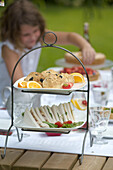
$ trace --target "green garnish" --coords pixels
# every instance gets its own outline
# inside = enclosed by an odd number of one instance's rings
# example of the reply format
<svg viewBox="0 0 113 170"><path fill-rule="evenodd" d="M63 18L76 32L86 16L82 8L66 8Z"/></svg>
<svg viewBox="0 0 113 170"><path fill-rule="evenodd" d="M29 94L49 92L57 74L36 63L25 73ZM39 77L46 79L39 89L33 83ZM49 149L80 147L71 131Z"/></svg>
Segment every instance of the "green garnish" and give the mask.
<svg viewBox="0 0 113 170"><path fill-rule="evenodd" d="M65 115L67 115L67 112L65 112Z"/></svg>
<svg viewBox="0 0 113 170"><path fill-rule="evenodd" d="M57 114L60 121L60 117L58 113Z"/></svg>
<svg viewBox="0 0 113 170"><path fill-rule="evenodd" d="M111 110L111 113L113 113L113 107Z"/></svg>
<svg viewBox="0 0 113 170"><path fill-rule="evenodd" d="M105 106L104 110L110 110L110 108L106 108Z"/></svg>
<svg viewBox="0 0 113 170"><path fill-rule="evenodd" d="M47 108L47 109L51 117L52 119L53 117L48 107Z"/></svg>
<svg viewBox="0 0 113 170"><path fill-rule="evenodd" d="M63 124L62 128L73 128L81 125L85 122L73 122L75 123L67 124Z"/></svg>
<svg viewBox="0 0 113 170"><path fill-rule="evenodd" d="M48 124L50 128L57 128L59 126L52 123L44 121L42 122Z"/></svg>
<svg viewBox="0 0 113 170"><path fill-rule="evenodd" d="M25 112L23 112L22 115L24 117Z"/></svg>
<svg viewBox="0 0 113 170"><path fill-rule="evenodd" d="M70 124L65 124L65 122L62 126L62 127L59 128L73 128L81 125L85 122L75 122ZM42 122L48 124L50 128L58 128L58 125L45 121Z"/></svg>
<svg viewBox="0 0 113 170"><path fill-rule="evenodd" d="M64 122L64 115L62 113L62 118Z"/></svg>

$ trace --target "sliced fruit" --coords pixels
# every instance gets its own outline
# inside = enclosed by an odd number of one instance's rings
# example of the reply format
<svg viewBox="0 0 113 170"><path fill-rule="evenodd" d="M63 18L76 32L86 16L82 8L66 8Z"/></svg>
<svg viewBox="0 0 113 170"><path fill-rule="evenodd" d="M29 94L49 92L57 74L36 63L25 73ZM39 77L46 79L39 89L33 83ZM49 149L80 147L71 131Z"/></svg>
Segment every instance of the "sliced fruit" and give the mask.
<svg viewBox="0 0 113 170"><path fill-rule="evenodd" d="M27 88L27 82L25 81L19 81L18 83L18 87L23 88Z"/></svg>
<svg viewBox="0 0 113 170"><path fill-rule="evenodd" d="M29 81L27 84L27 88L42 88L42 87L38 82L34 81Z"/></svg>
<svg viewBox="0 0 113 170"><path fill-rule="evenodd" d="M73 83L69 82L64 84L63 84L62 88L65 89L70 89L73 85Z"/></svg>
<svg viewBox="0 0 113 170"><path fill-rule="evenodd" d="M72 73L73 74L70 74L74 76L75 83L81 83L85 82L85 80L82 74L78 73Z"/></svg>
<svg viewBox="0 0 113 170"><path fill-rule="evenodd" d="M79 110L86 110L87 108L87 106L83 104L83 99L74 99L76 100L72 99L71 100L72 104Z"/></svg>
<svg viewBox="0 0 113 170"><path fill-rule="evenodd" d="M87 102L88 101L84 100L82 102L83 105L87 106Z"/></svg>

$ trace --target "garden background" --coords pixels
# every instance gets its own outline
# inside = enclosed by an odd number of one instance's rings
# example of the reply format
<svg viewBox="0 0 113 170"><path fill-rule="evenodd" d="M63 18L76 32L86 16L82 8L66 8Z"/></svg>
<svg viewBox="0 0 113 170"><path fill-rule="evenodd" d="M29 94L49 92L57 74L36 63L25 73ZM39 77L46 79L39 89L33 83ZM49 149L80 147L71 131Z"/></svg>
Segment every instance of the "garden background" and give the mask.
<svg viewBox="0 0 113 170"><path fill-rule="evenodd" d="M89 24L89 31L90 41L96 52L101 52L105 54L107 58L108 59L113 60L113 20L112 22L113 14L113 0L30 0L37 6L44 17L46 21L47 27L49 29L55 31L59 31L76 32L83 36L83 28L84 22L88 22ZM46 68L56 66L55 63L56 60L64 57L64 51L58 49L52 48L43 48L42 51L39 63L37 70L39 72L46 69ZM65 48L71 51L76 51L80 50L78 48L74 46L69 45L67 46L62 46ZM6 0L6 5L10 4L13 0L8 0L7 2ZM0 7L0 16L2 11L3 11L5 7Z"/></svg>

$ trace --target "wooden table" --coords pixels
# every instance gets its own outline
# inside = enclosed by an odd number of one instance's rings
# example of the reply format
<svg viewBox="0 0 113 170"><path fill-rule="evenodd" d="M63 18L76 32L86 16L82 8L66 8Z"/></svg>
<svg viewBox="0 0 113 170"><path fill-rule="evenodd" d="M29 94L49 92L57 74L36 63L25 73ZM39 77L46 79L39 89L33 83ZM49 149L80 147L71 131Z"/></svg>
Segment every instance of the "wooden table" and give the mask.
<svg viewBox="0 0 113 170"><path fill-rule="evenodd" d="M8 149L7 147L5 159L1 159L0 157L0 170L39 170L37 169L44 170L113 170L113 158L94 156L85 156L84 154L84 157L82 165L79 165L79 159L78 161L79 156L75 154L57 153L48 152L38 151L25 150L13 149ZM3 152L3 148L0 148L0 154L2 150Z"/></svg>

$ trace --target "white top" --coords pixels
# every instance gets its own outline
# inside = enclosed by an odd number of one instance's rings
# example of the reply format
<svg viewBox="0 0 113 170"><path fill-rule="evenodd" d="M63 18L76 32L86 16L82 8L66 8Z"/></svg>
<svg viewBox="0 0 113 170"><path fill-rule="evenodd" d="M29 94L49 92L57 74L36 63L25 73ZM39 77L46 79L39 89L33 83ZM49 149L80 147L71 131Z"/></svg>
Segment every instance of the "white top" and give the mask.
<svg viewBox="0 0 113 170"><path fill-rule="evenodd" d="M0 42L0 105L2 104L1 93L2 89L6 86L10 86L11 82L11 80L8 73L4 60L2 57L2 55L1 50L3 45L7 45L9 49L10 49L16 52L20 57L26 53L26 52L30 51L28 49L24 49L25 52L24 51L21 55L20 52L20 51L15 49L13 45L14 44L12 44L8 41L4 41L6 42ZM22 59L20 62L21 62L21 64L24 76L26 76L31 72L32 72L36 71L40 56L41 50L41 48L38 49L33 51L28 54L24 57ZM35 48L41 46L41 43L39 42L32 48Z"/></svg>

